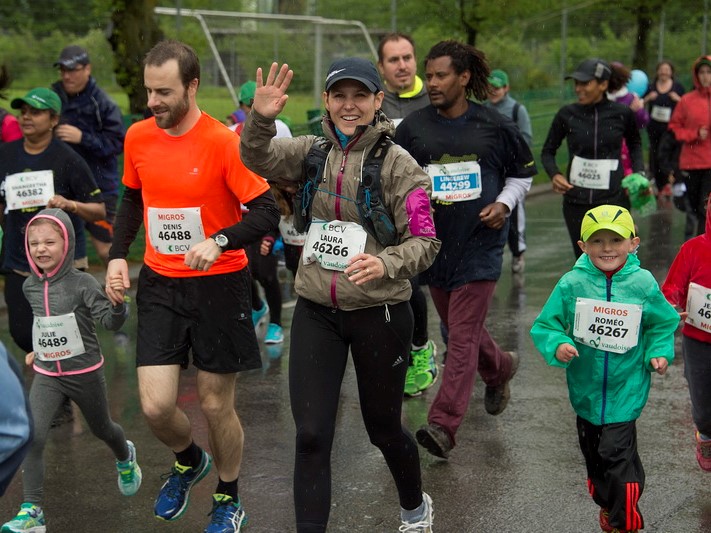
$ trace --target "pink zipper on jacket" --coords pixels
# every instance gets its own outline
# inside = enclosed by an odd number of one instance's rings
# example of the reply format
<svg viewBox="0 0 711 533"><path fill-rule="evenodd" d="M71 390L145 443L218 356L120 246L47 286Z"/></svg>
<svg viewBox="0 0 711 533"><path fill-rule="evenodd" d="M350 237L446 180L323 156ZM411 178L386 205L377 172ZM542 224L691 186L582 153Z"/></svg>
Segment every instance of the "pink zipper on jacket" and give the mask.
<svg viewBox="0 0 711 533"><path fill-rule="evenodd" d="M37 372L44 375L55 377L82 374L91 372L101 367L104 361L103 354L100 360L97 364L89 367L71 371L62 371L61 361L56 361L57 368L57 372L52 372L33 364L33 369ZM49 304L49 279L44 279L43 297L46 316L51 316Z"/></svg>
<svg viewBox="0 0 711 533"><path fill-rule="evenodd" d="M337 220L342 220L341 215L341 198L343 186L344 172L351 146L356 143L362 134L361 133L351 139L343 150L343 155L342 160L336 179L335 215ZM332 304L334 308L338 308L337 287L337 281L341 271L334 271L331 278L330 292Z"/></svg>

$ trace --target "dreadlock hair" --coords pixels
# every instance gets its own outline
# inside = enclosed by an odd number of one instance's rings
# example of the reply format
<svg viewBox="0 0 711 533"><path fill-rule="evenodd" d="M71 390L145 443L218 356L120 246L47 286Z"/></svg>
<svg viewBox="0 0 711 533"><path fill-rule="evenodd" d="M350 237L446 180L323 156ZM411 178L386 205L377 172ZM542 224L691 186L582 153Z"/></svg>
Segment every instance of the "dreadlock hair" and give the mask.
<svg viewBox="0 0 711 533"><path fill-rule="evenodd" d="M452 66L457 74L461 74L468 70L470 73L470 78L465 88L467 99L471 96L479 100L487 99L489 88L488 78L490 73L490 69L485 54L471 45L452 40L446 40L438 43L431 48L424 60L425 67L429 61L448 55L451 59Z"/></svg>

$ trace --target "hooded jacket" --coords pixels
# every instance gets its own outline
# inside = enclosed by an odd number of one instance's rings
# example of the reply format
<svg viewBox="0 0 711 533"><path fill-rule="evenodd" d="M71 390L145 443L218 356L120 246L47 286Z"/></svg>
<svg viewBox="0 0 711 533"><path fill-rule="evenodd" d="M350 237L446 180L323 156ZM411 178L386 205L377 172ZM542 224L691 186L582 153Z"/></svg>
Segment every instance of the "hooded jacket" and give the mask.
<svg viewBox="0 0 711 533"><path fill-rule="evenodd" d="M697 73L699 64L702 60L711 61L711 55L698 58L692 68L694 89L683 95L674 109L668 127L674 134L677 140L683 142L678 166L683 170L711 169L711 87L702 87L699 81ZM702 126L710 130L710 134L703 140L699 138L699 130Z"/></svg>
<svg viewBox="0 0 711 533"><path fill-rule="evenodd" d="M381 194L384 204L390 211L399 236L399 244L385 248L368 233L364 252L380 257L385 267L385 277L358 286L351 282L343 272L324 269L316 262L299 265L294 288L298 295L318 304L348 311L409 300L411 293L410 279L431 265L441 245L436 237L429 198L431 192L430 179L406 151L400 146L392 145L385 156L381 169ZM374 124L358 127L343 150L329 116L325 114L321 124L325 135L333 144L326 161L322 183L318 188L328 190L331 194L319 191L313 196L312 213L314 219L360 222L356 204L348 199L356 199L363 164L368 153L380 138L382 133L393 135L394 124L381 112L377 110ZM273 138L275 134L274 121L260 115L253 109L246 120L241 140L240 152L244 164L251 170L269 180L288 183L302 182L304 160L316 137L310 135L293 138Z"/></svg>
<svg viewBox="0 0 711 533"><path fill-rule="evenodd" d="M25 234L25 247L32 274L23 283L23 291L32 309L35 318L65 315L74 313L85 351L70 358L52 361L43 361L36 357L33 366L36 372L51 376L57 376L87 373L100 368L103 364L103 358L96 333L95 321L100 321L103 326L110 330L118 330L123 324L127 316L126 305L113 306L98 281L90 274L74 268L72 259L74 254L75 239L74 230L68 215L62 210L53 208L40 211L33 219L46 218L58 224L62 229L65 244L62 260L56 268L49 272L44 272L37 267L30 254L27 231ZM33 330L33 342L37 348L37 340Z"/></svg>
<svg viewBox="0 0 711 533"><path fill-rule="evenodd" d="M694 309L687 309L687 302L689 283L693 282L711 290L711 200L706 210L705 232L683 243L668 272L662 287L662 291L671 304L691 313L699 311ZM685 323L682 330L682 334L701 342L711 343L711 332L700 329L689 324Z"/></svg>
<svg viewBox="0 0 711 533"><path fill-rule="evenodd" d="M70 124L82 130L81 142L77 144L69 143L72 148L87 162L102 193L110 195L118 195L119 187L118 157L123 151L125 129L121 112L117 104L110 99L98 86L94 78L90 77L85 89L75 97L69 97L60 81L53 83L52 88L59 96L62 101L61 122Z"/></svg>
<svg viewBox="0 0 711 533"><path fill-rule="evenodd" d="M629 151L632 171L644 171L644 164L641 139L634 112L627 106L611 101L604 96L602 100L594 104L586 105L575 103L564 106L555 115L541 153L542 164L551 179L557 174L563 174L568 178L573 157L577 156L587 159L611 159L621 161L622 152L622 141L625 140ZM617 169L611 172L609 189L599 190L576 186L565 193L564 201L575 204L598 205L609 203L616 204L624 194L621 184L624 174L623 166L620 161ZM567 142L569 157L566 174L560 171L555 155L564 138Z"/></svg>
<svg viewBox="0 0 711 533"><path fill-rule="evenodd" d="M650 362L651 358L664 357L670 364L674 357L674 332L678 323L678 314L665 299L651 273L641 268L637 256L630 254L624 266L609 278L593 264L586 253L577 260L572 270L564 275L557 284L533 325L531 333L534 344L549 365L566 368L570 401L577 415L595 425L633 421L639 417L648 397L653 369ZM623 354L603 351L575 341L572 335L575 318L576 299L580 297L643 306L638 345ZM566 365L555 358L556 349L564 342L576 347L579 355Z"/></svg>

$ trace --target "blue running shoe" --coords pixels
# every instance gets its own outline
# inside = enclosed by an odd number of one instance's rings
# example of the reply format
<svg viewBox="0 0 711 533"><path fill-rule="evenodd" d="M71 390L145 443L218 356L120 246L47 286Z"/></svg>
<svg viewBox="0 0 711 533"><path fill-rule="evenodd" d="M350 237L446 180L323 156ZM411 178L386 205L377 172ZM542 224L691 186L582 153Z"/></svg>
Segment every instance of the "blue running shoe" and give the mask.
<svg viewBox="0 0 711 533"><path fill-rule="evenodd" d="M269 323L267 331L264 340L265 344L278 344L283 343L284 339L283 330L281 326L274 323Z"/></svg>
<svg viewBox="0 0 711 533"><path fill-rule="evenodd" d="M252 310L252 316L253 322L255 329L258 329L261 324L265 318L269 310L269 306L266 302L262 300L262 307L258 310Z"/></svg>
<svg viewBox="0 0 711 533"><path fill-rule="evenodd" d="M196 468L186 467L176 462L172 469L171 473L164 475L167 479L160 491L155 503L154 512L157 519L169 521L176 520L182 516L186 510L189 502L189 494L192 486L205 477L211 469L212 459L203 449L201 462Z"/></svg>
<svg viewBox="0 0 711 533"><path fill-rule="evenodd" d="M247 521L247 517L239 499L236 502L231 496L224 494L213 494L213 507L211 513L212 519L204 531L204 533L240 533L242 526L246 525Z"/></svg>
<svg viewBox="0 0 711 533"><path fill-rule="evenodd" d="M42 509L38 506L31 503L26 502L21 504L20 510L16 516L10 521L2 525L1 531L4 533L46 533L46 528L44 516Z"/></svg>

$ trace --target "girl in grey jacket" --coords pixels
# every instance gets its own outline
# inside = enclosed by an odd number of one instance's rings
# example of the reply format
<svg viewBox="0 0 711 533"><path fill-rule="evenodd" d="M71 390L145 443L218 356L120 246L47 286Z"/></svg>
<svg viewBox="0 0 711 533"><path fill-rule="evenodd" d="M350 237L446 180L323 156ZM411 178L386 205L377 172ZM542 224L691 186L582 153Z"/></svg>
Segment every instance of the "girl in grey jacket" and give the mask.
<svg viewBox="0 0 711 533"><path fill-rule="evenodd" d="M102 356L93 321L100 321L107 329L116 330L122 326L127 316L126 305L113 306L95 277L73 267L75 238L73 226L67 214L59 209L44 209L29 222L25 234L25 247L32 273L23 284L23 291L33 310L33 351L26 355L26 362L36 370L30 392L30 405L34 419L34 441L23 465L23 501L19 513L2 527L3 531L24 531L30 529L41 533L45 531L44 513L41 508L44 474L43 453L47 435L55 413L66 397L75 402L84 416L93 434L105 442L115 454L119 489L126 497L135 494L141 483L141 471L136 461L136 451L132 442L126 440L123 428L112 420L109 411Z"/></svg>

